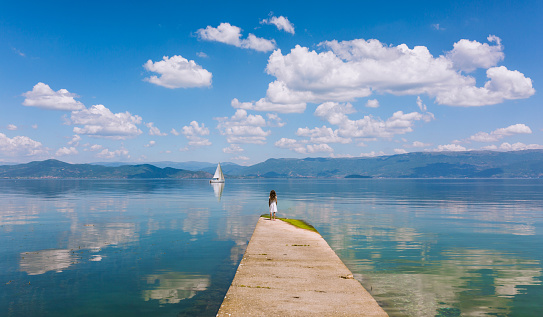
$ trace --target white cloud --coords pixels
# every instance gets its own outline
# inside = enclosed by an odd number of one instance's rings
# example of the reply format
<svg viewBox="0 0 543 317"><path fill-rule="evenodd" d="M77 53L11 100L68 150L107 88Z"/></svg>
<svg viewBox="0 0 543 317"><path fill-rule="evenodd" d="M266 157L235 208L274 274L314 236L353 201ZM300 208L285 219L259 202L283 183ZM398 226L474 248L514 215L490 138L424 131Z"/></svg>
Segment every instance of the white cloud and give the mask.
<svg viewBox="0 0 543 317"><path fill-rule="evenodd" d="M414 141L411 146L414 147L422 148L423 147L428 147L432 145L429 143L425 143L418 141Z"/></svg>
<svg viewBox="0 0 543 317"><path fill-rule="evenodd" d="M382 156L386 154L382 151L377 152L373 151L372 151L368 153L360 153L359 157L373 157Z"/></svg>
<svg viewBox="0 0 543 317"><path fill-rule="evenodd" d="M447 52L446 57L453 62L454 68L466 72L472 72L478 68L482 68L487 69L496 65L504 59L503 47L502 47L500 38L492 35L489 35L487 39L490 42L494 42L497 44L492 46L487 43L480 43L476 41L471 41L466 39L462 39L453 45L453 50Z"/></svg>
<svg viewBox="0 0 543 317"><path fill-rule="evenodd" d="M98 151L102 149L104 147L101 145L95 144L91 146L90 145L90 150L93 151Z"/></svg>
<svg viewBox="0 0 543 317"><path fill-rule="evenodd" d="M295 34L295 31L294 26L288 19L288 18L281 16L277 17L273 16L271 18L262 20L260 23L263 24L272 24L276 26L278 30L283 30L288 33Z"/></svg>
<svg viewBox="0 0 543 317"><path fill-rule="evenodd" d="M366 107L373 108L378 108L380 106L378 100L376 99L371 99L366 102Z"/></svg>
<svg viewBox="0 0 543 317"><path fill-rule="evenodd" d="M16 125L12 124L8 124L7 127L8 130L13 131L17 130L18 128Z"/></svg>
<svg viewBox="0 0 543 317"><path fill-rule="evenodd" d="M246 161L250 160L250 158L245 156L236 156L238 157L233 157L232 160L239 161Z"/></svg>
<svg viewBox="0 0 543 317"><path fill-rule="evenodd" d="M333 149L329 145L325 144L305 144L305 142L296 140L294 139L282 138L275 142L275 146L281 148L289 149L302 154L321 152L333 152Z"/></svg>
<svg viewBox="0 0 543 317"><path fill-rule="evenodd" d="M306 103L275 103L271 102L266 98L262 98L255 102L241 102L235 97L231 102L231 107L238 109L275 112L284 113L303 113L306 108Z"/></svg>
<svg viewBox="0 0 543 317"><path fill-rule="evenodd" d="M77 125L81 125L84 127L74 127L73 132L79 134L88 135L92 137L108 138L113 139L124 139L134 137L142 133L142 132L136 125L141 124L142 118L137 115L131 115L129 112L113 114L109 109L102 105L95 105L90 108L78 111L73 111L69 120L68 119L68 124Z"/></svg>
<svg viewBox="0 0 543 317"><path fill-rule="evenodd" d="M111 151L108 149L103 149L99 154L98 152L97 157L105 158L107 159L111 159L119 157L130 158L129 152L126 149L122 148L122 149Z"/></svg>
<svg viewBox="0 0 543 317"><path fill-rule="evenodd" d="M49 86L41 82L40 82L34 86L32 90L22 94L22 96L26 97L22 104L26 106L36 107L49 110L54 110L71 111L83 109L85 108L81 102L74 100L79 96L70 92L65 89L61 89L56 92L52 90Z"/></svg>
<svg viewBox="0 0 543 317"><path fill-rule="evenodd" d="M12 157L23 156L31 156L43 154L47 154L47 149L40 142L32 140L28 137L24 136L16 136L12 138L7 137L4 133L0 133L0 154L6 156Z"/></svg>
<svg viewBox="0 0 543 317"><path fill-rule="evenodd" d="M58 149L55 154L57 157L60 156L71 155L75 155L79 153L75 147L71 147L67 148L68 147L63 147L59 149Z"/></svg>
<svg viewBox="0 0 543 317"><path fill-rule="evenodd" d="M149 60L143 65L146 70L160 74L160 77L152 76L144 79L144 80L157 85L172 89L177 88L184 88L203 87L210 86L212 81L212 73L203 68L192 60L188 60L179 55L175 55L170 58L168 56L164 56L162 61L153 62Z"/></svg>
<svg viewBox="0 0 543 317"><path fill-rule="evenodd" d="M509 99L527 98L534 94L531 80L518 71L512 71L503 66L489 68L486 73L489 80L481 87L477 87L475 78L461 74L454 66L454 62L445 56L434 57L425 46L417 46L411 49L405 44L394 46L386 45L375 39L369 40L358 39L350 41L326 41L318 45L326 50L319 53L298 45L284 56L279 48L270 55L266 69L267 73L277 78L269 84L266 100L272 103L286 104L334 101L338 102L349 101L368 96L375 92L399 95L416 95L425 94L436 99L436 103L455 106L480 106L500 103ZM474 65L484 65L480 62L474 61ZM494 64L488 62L485 66Z"/></svg>
<svg viewBox="0 0 543 317"><path fill-rule="evenodd" d="M506 100L522 99L530 97L536 92L532 85L532 80L526 77L521 73L517 71L511 71L503 66L490 68L486 72L487 76L490 80L486 82L483 87L475 87L475 85L461 85L454 87L450 87L449 91L444 91L436 95L436 101L441 104L461 106L477 106L490 105L500 103Z"/></svg>
<svg viewBox="0 0 543 317"><path fill-rule="evenodd" d="M26 57L26 54L24 53L18 49L14 47L12 47L12 50L18 55L22 57Z"/></svg>
<svg viewBox="0 0 543 317"><path fill-rule="evenodd" d="M156 127L155 127L153 122L150 122L145 124L149 129L149 135L156 136L166 136L167 134L168 133L163 133Z"/></svg>
<svg viewBox="0 0 543 317"><path fill-rule="evenodd" d="M266 115L268 118L268 126L275 127L282 127L286 125L286 123L282 121L282 119L276 114L271 113L267 113Z"/></svg>
<svg viewBox="0 0 543 317"><path fill-rule="evenodd" d="M208 58L209 56L204 52L198 52L195 54L199 57L204 58Z"/></svg>
<svg viewBox="0 0 543 317"><path fill-rule="evenodd" d="M394 152L397 154L404 154L409 153L404 149L394 149Z"/></svg>
<svg viewBox="0 0 543 317"><path fill-rule="evenodd" d="M273 50L276 46L275 40L269 40L257 37L253 34L250 33L246 39L241 39L241 28L232 25L228 23L221 23L218 27L214 28L215 27L208 26L204 29L197 30L198 37L203 40L220 42L242 48L249 49L253 49L257 51L266 52Z"/></svg>
<svg viewBox="0 0 543 317"><path fill-rule="evenodd" d="M37 124L33 124L31 127L34 129L37 129L38 127L38 125Z"/></svg>
<svg viewBox="0 0 543 317"><path fill-rule="evenodd" d="M184 134L189 141L188 145L195 146L207 146L212 144L208 139L201 137L209 134L209 130L202 122L201 127L197 121L192 121L188 126L184 126L181 133Z"/></svg>
<svg viewBox="0 0 543 317"><path fill-rule="evenodd" d="M356 112L353 106L349 103L342 104L334 102L327 102L318 106L315 111L315 115L324 119L330 123L339 126L338 135L345 138L371 138L373 137L388 138L398 134L404 134L413 131L414 122L421 120L428 122L434 119L433 114L429 113L422 114L417 112L407 113L400 111L395 112L390 118L385 121L371 116L365 116L361 119L357 120L350 120L347 115Z"/></svg>
<svg viewBox="0 0 543 317"><path fill-rule="evenodd" d="M270 135L271 131L264 131L262 127L266 126L266 121L261 115L248 115L246 110L238 109L231 118L225 117L213 118L218 121L217 127L222 135L226 135L228 143L244 143L265 144L267 135Z"/></svg>
<svg viewBox="0 0 543 317"><path fill-rule="evenodd" d="M427 110L427 106L423 103L421 98L419 97L421 96L417 96L417 102L416 100L417 105L422 112L426 112Z"/></svg>
<svg viewBox="0 0 543 317"><path fill-rule="evenodd" d="M147 144L143 146L146 147L153 147L156 143L156 141L152 140Z"/></svg>
<svg viewBox="0 0 543 317"><path fill-rule="evenodd" d="M440 24L432 24L433 25L431 25L433 29L434 27L434 29L439 31L440 30L445 30L445 28L441 27Z"/></svg>
<svg viewBox="0 0 543 317"><path fill-rule="evenodd" d="M179 132L173 128L172 129L170 132L172 134L176 136L179 136L180 134L180 132Z"/></svg>
<svg viewBox="0 0 543 317"><path fill-rule="evenodd" d="M464 147L457 144L448 144L446 145L439 145L436 151L440 152L445 151L466 151L468 150Z"/></svg>
<svg viewBox="0 0 543 317"><path fill-rule="evenodd" d="M495 145L488 145L490 146L485 146L480 149L484 150L496 150L499 148Z"/></svg>
<svg viewBox="0 0 543 317"><path fill-rule="evenodd" d="M72 139L68 142L68 145L78 146L79 144L79 140L80 142L81 138L79 135L73 135Z"/></svg>
<svg viewBox="0 0 543 317"><path fill-rule="evenodd" d="M190 122L189 126L184 126L182 129L182 133L186 136L202 136L209 135L209 129L205 127L205 126L202 122L201 127L197 121L193 121L191 122Z"/></svg>
<svg viewBox="0 0 543 317"><path fill-rule="evenodd" d="M330 156L332 158L353 158L354 156L350 154L337 154L331 153Z"/></svg>
<svg viewBox="0 0 543 317"><path fill-rule="evenodd" d="M479 132L469 137L468 140L478 142L495 142L507 136L511 136L517 134L531 134L532 130L524 124L517 124L506 127L498 129L493 131L489 133L485 132Z"/></svg>
<svg viewBox="0 0 543 317"><path fill-rule="evenodd" d="M345 138L338 135L338 130L334 130L325 126L320 127L322 128L317 127L313 129L305 128L298 128L296 133L298 136L309 137L309 142L316 143L342 143L344 144L353 142L350 138Z"/></svg>
<svg viewBox="0 0 543 317"><path fill-rule="evenodd" d="M229 147L225 148L223 148L223 152L226 153L235 153L242 152L245 150L239 146L235 144L231 144Z"/></svg>
<svg viewBox="0 0 543 317"><path fill-rule="evenodd" d="M526 144L518 142L518 143L511 144L507 143L502 143L499 148L500 150L507 151L532 150L530 149L543 149L543 145L535 144Z"/></svg>

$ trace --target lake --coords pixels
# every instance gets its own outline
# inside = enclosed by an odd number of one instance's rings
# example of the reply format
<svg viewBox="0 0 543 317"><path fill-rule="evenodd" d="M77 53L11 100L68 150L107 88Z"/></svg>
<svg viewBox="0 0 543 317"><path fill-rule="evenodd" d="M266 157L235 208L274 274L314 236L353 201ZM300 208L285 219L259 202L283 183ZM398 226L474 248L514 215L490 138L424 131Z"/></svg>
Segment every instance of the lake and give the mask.
<svg viewBox="0 0 543 317"><path fill-rule="evenodd" d="M267 212L267 197L272 188L278 193L278 216L303 219L314 225L355 276L391 316L540 316L543 306L543 179L520 179L264 179L260 180L227 180L224 186L211 186L207 180L0 180L0 316L215 316L230 284L260 215Z"/></svg>

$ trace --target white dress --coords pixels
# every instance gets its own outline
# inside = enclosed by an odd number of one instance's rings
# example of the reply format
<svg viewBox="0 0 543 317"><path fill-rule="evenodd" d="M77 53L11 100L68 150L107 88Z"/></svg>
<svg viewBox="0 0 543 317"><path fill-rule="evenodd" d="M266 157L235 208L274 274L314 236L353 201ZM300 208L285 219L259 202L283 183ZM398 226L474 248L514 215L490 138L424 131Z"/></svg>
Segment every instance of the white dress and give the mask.
<svg viewBox="0 0 543 317"><path fill-rule="evenodd" d="M273 200L269 207L270 213L276 213L277 211L277 203L274 199L274 202Z"/></svg>

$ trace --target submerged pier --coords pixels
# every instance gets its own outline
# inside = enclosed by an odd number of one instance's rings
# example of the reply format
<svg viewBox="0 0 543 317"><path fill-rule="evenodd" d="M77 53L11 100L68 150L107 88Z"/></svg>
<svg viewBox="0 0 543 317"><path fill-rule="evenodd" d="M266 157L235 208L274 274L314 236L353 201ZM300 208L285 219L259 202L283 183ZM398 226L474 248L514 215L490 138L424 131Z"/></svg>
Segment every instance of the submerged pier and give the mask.
<svg viewBox="0 0 543 317"><path fill-rule="evenodd" d="M232 283L216 316L388 316L375 300L362 286L321 236L316 232L299 228L280 220L273 221L261 217L258 222Z"/></svg>

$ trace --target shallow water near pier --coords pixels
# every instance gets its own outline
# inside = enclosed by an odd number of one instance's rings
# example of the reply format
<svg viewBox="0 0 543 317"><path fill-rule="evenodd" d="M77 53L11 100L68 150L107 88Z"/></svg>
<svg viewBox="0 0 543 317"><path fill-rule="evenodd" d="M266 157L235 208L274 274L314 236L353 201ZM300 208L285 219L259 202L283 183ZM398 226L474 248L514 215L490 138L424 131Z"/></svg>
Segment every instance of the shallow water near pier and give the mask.
<svg viewBox="0 0 543 317"><path fill-rule="evenodd" d="M267 198L271 188L277 191L280 217L305 219L317 229L353 273L391 316L538 316L543 309L543 180L404 180L382 179L316 180L227 180L224 185L211 185L205 180L0 180L0 315L5 316L215 316L234 275L260 214L267 213Z"/></svg>

